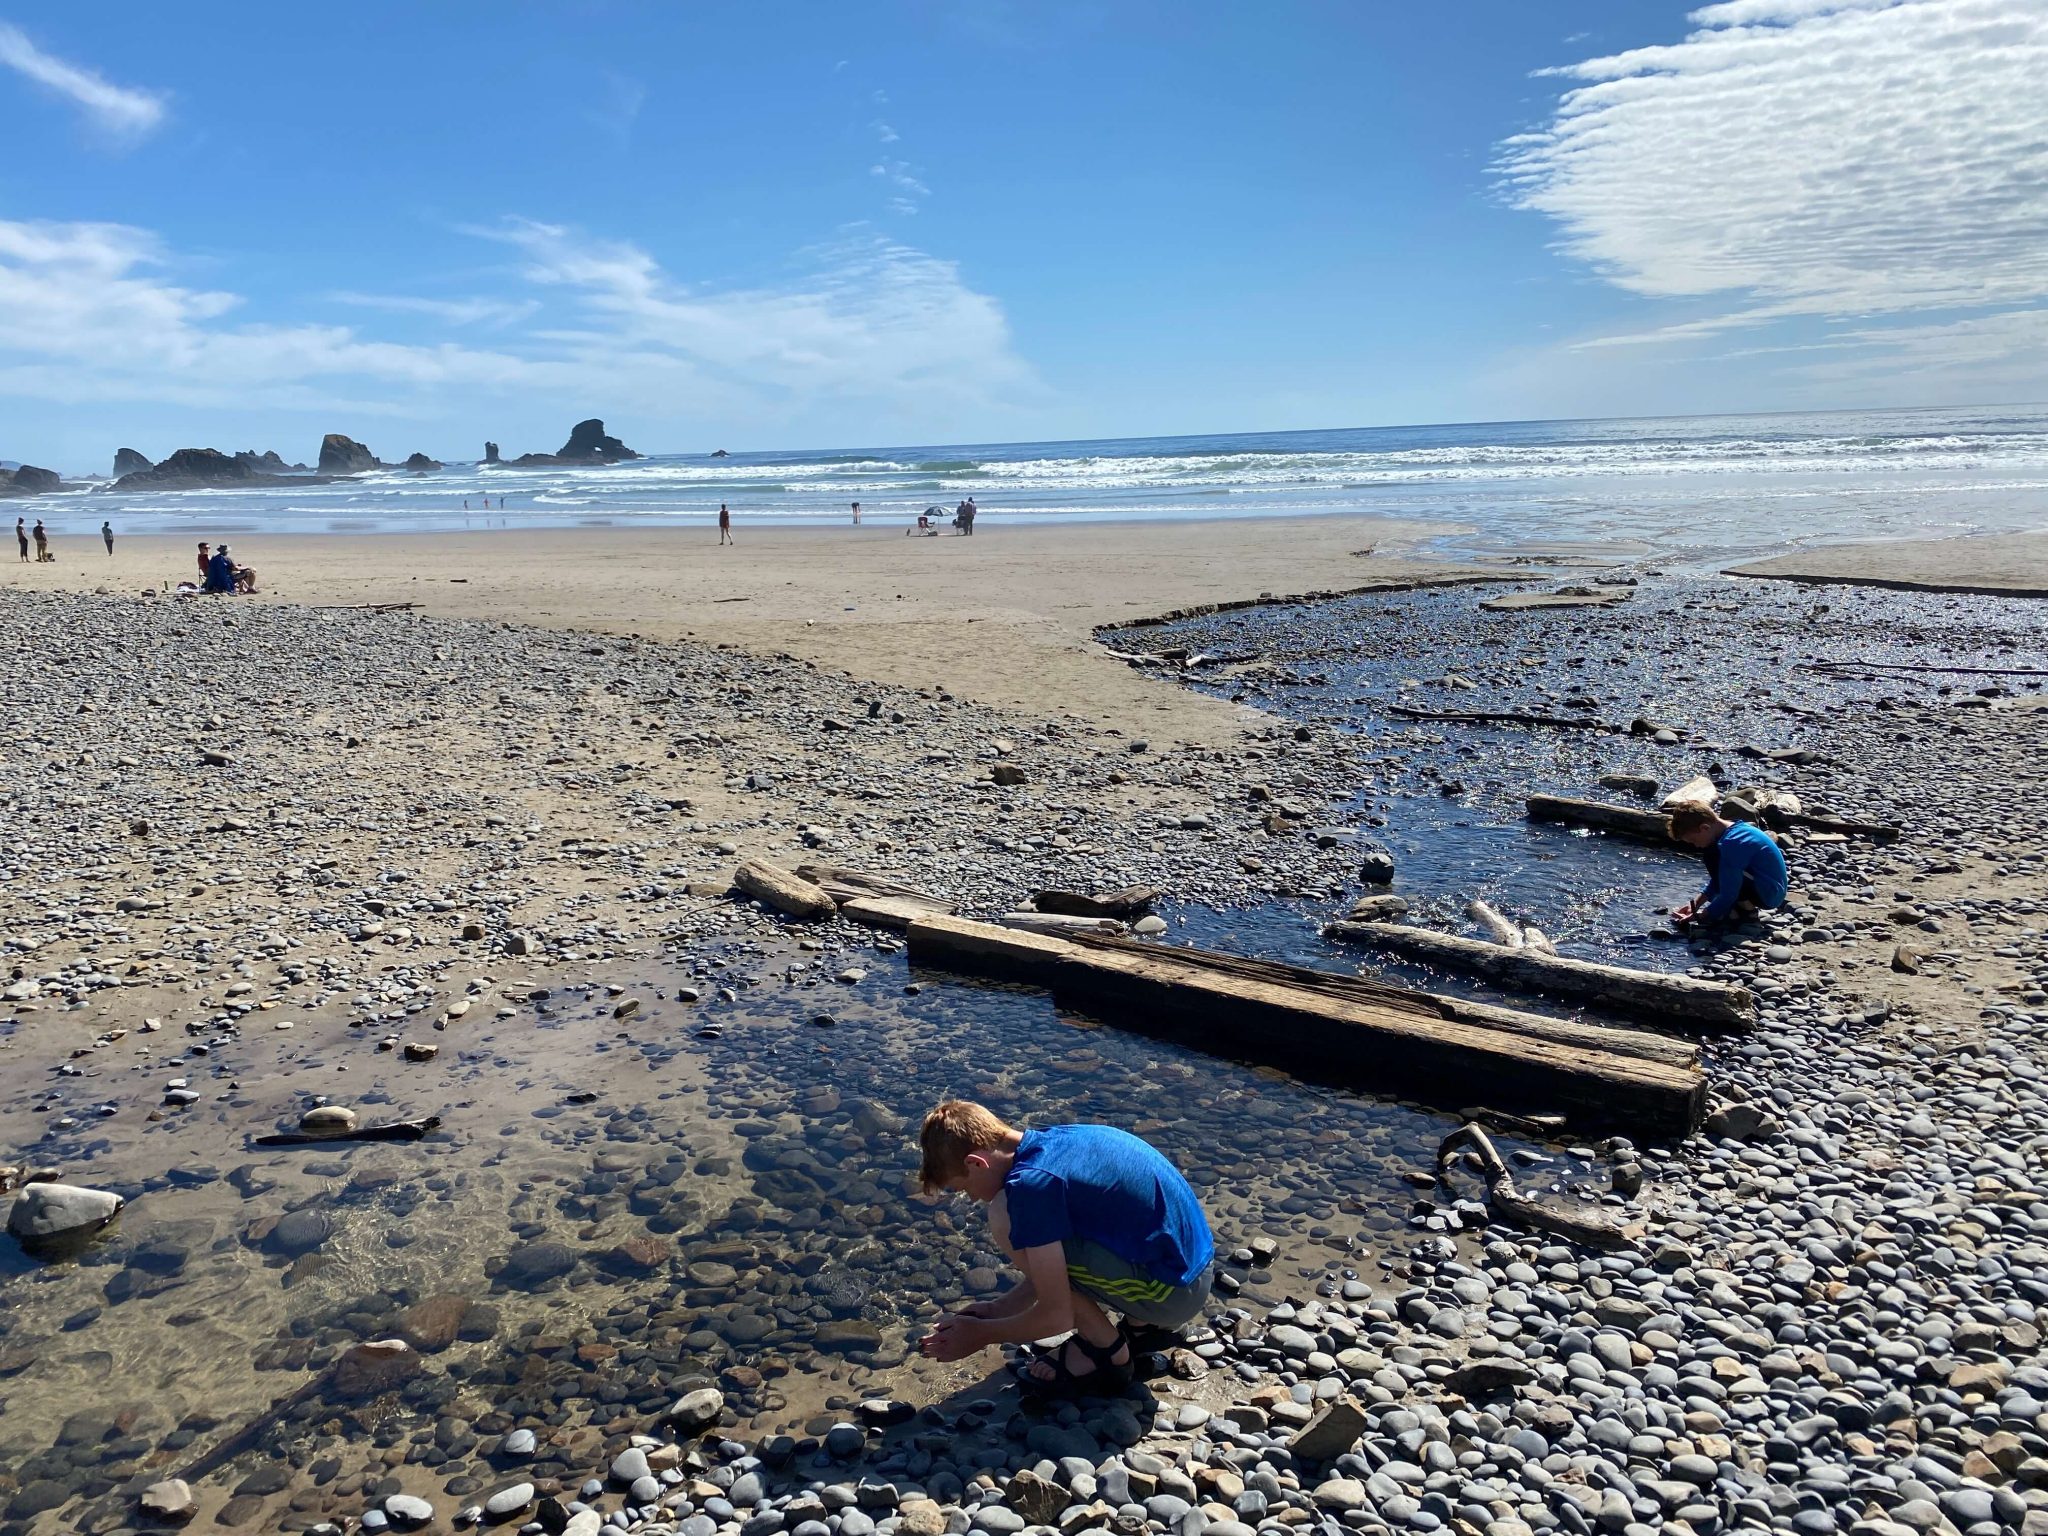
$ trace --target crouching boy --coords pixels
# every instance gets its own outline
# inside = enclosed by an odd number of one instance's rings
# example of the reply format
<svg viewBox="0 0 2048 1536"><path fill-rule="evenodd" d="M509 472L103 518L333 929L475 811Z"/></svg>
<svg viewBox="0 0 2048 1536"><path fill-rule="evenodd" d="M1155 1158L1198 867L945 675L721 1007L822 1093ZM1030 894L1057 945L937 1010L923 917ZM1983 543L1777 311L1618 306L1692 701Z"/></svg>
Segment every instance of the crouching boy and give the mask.
<svg viewBox="0 0 2048 1536"><path fill-rule="evenodd" d="M1054 1397L1119 1396L1132 1380L1129 1322L1177 1331L1198 1316L1212 1291L1214 1244L1205 1214L1183 1175L1157 1150L1126 1131L1100 1125L1061 1125L1025 1131L1009 1126L981 1104L951 1099L929 1112L921 1130L924 1191L963 1191L987 1206L993 1244L1022 1272L1023 1280L994 1301L975 1303L939 1321L921 1342L922 1353L941 1361L958 1360L989 1346L1048 1338L1073 1330L1066 1343L1029 1358L1017 1374L1027 1391Z"/></svg>

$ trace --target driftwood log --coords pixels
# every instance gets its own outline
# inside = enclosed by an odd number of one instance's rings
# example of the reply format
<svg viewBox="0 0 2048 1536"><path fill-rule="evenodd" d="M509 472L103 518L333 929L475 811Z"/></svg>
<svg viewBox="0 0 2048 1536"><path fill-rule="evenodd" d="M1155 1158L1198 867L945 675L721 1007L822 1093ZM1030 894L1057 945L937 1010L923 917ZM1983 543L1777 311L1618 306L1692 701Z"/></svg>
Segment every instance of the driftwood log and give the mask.
<svg viewBox="0 0 2048 1536"><path fill-rule="evenodd" d="M1032 904L1039 912L1081 917L1127 919L1141 915L1147 911L1162 893L1154 887L1133 886L1093 895L1059 889L1043 889L1033 895Z"/></svg>
<svg viewBox="0 0 2048 1536"><path fill-rule="evenodd" d="M1207 1050L1361 1088L1410 1091L1447 1109L1479 1096L1513 1111L1548 1110L1567 1113L1575 1125L1686 1134L1704 1114L1704 1077L1694 1043L1648 1031L1592 1025L1434 996L1367 979L1123 938L1045 935L957 918L934 918L914 923L907 933L911 963L1045 986L1064 1004L1117 1023Z"/></svg>
<svg viewBox="0 0 2048 1536"><path fill-rule="evenodd" d="M1587 827L1677 849L1686 848L1669 837L1664 814L1658 812L1543 794L1528 796L1525 815L1532 821Z"/></svg>
<svg viewBox="0 0 2048 1536"><path fill-rule="evenodd" d="M1901 829L1895 824L1859 822L1811 813L1785 811L1767 805L1762 812L1765 823L1774 828L1788 828L1863 837L1876 841L1892 841L1900 835Z"/></svg>
<svg viewBox="0 0 2048 1536"><path fill-rule="evenodd" d="M790 872L761 860L751 860L740 865L733 878L733 886L741 892L789 916L804 920L819 920L835 916L839 905L825 889Z"/></svg>
<svg viewBox="0 0 2048 1536"><path fill-rule="evenodd" d="M1002 915L996 921L1006 928L1051 935L1066 935L1080 933L1119 935L1128 932L1127 924L1113 918L1084 916L1042 911L1014 911Z"/></svg>
<svg viewBox="0 0 2048 1536"><path fill-rule="evenodd" d="M1396 924L1337 922L1323 928L1325 938L1413 957L1445 968L1537 991L1585 999L1680 1027L1739 1028L1755 1022L1755 1001L1743 987L1686 976L1643 971L1542 953L1526 946L1508 947Z"/></svg>
<svg viewBox="0 0 2048 1536"><path fill-rule="evenodd" d="M269 1134L253 1138L252 1145L266 1147L354 1141L383 1142L417 1141L437 1130L441 1123L439 1116L429 1116L419 1120L394 1122L328 1133L313 1133L298 1131Z"/></svg>
<svg viewBox="0 0 2048 1536"><path fill-rule="evenodd" d="M1453 1153L1468 1146L1477 1156L1483 1168L1489 1206L1514 1224L1554 1235L1585 1246L1608 1248L1628 1246L1644 1236L1645 1226L1597 1206L1575 1209L1550 1205L1516 1191L1510 1171L1482 1127L1468 1122L1444 1138L1437 1152L1437 1176L1442 1180Z"/></svg>

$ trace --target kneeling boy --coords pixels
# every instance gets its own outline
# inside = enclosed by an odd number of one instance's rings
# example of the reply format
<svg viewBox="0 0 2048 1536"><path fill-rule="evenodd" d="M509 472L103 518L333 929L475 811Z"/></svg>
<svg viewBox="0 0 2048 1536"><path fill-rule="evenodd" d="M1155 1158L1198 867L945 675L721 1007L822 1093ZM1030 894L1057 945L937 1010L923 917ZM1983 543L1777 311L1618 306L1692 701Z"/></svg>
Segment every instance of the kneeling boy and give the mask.
<svg viewBox="0 0 2048 1536"><path fill-rule="evenodd" d="M1177 1330L1197 1317L1211 1293L1214 1247L1206 1216L1182 1174L1153 1147L1125 1131L1099 1125L1063 1125L1025 1131L1009 1126L981 1104L951 1099L928 1113L921 1132L923 1189L964 1192L986 1205L994 1244L1023 1272L1023 1281L996 1300L971 1305L937 1323L921 1342L922 1353L941 1361L957 1360L994 1344L1028 1342L1074 1330L1066 1344L1034 1358L1018 1377L1025 1389L1049 1396L1118 1395L1132 1381L1129 1335L1107 1312L1131 1322Z"/></svg>

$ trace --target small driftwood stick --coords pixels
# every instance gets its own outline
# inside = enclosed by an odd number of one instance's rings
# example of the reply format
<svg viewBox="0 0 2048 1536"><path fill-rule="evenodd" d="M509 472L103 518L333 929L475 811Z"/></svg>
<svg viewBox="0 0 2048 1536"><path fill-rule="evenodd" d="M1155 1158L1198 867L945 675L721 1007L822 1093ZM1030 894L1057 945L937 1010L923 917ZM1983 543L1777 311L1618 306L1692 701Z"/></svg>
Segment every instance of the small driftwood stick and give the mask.
<svg viewBox="0 0 2048 1536"><path fill-rule="evenodd" d="M1438 1177L1442 1179L1451 1153L1469 1145L1483 1166L1489 1206L1515 1224L1548 1233L1585 1246L1606 1248L1623 1247L1639 1240L1645 1230L1642 1223L1625 1221L1611 1212L1594 1207L1581 1210L1550 1206L1516 1191L1510 1171L1482 1127L1468 1122L1444 1137L1437 1154Z"/></svg>
<svg viewBox="0 0 2048 1536"><path fill-rule="evenodd" d="M1517 711L1458 711L1421 709L1396 703L1387 706L1389 713L1404 719L1445 723L1484 724L1504 724L1611 732L1618 729L1594 717L1556 716Z"/></svg>

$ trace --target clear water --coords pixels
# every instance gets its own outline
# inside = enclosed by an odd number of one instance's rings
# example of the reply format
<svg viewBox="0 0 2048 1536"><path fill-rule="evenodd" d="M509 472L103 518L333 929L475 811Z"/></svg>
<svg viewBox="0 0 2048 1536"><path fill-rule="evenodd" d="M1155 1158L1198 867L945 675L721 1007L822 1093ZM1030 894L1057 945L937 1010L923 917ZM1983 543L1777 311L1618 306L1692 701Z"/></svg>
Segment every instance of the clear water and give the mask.
<svg viewBox="0 0 2048 1536"><path fill-rule="evenodd" d="M99 488L36 503L58 533L91 533L105 516L124 533L336 532L698 523L714 518L721 501L752 523L848 523L855 499L870 521L899 523L973 495L988 526L1007 520L1170 519L1357 513L1448 522L1471 530L1454 547L1469 551L1549 541L1616 543L1659 554L1743 552L1807 540L2020 530L2041 525L2048 482L2048 406L1450 425L1088 441L736 452L725 458L665 454L611 467L521 469L460 464L420 476L395 469L343 482L184 492L111 493Z"/></svg>

